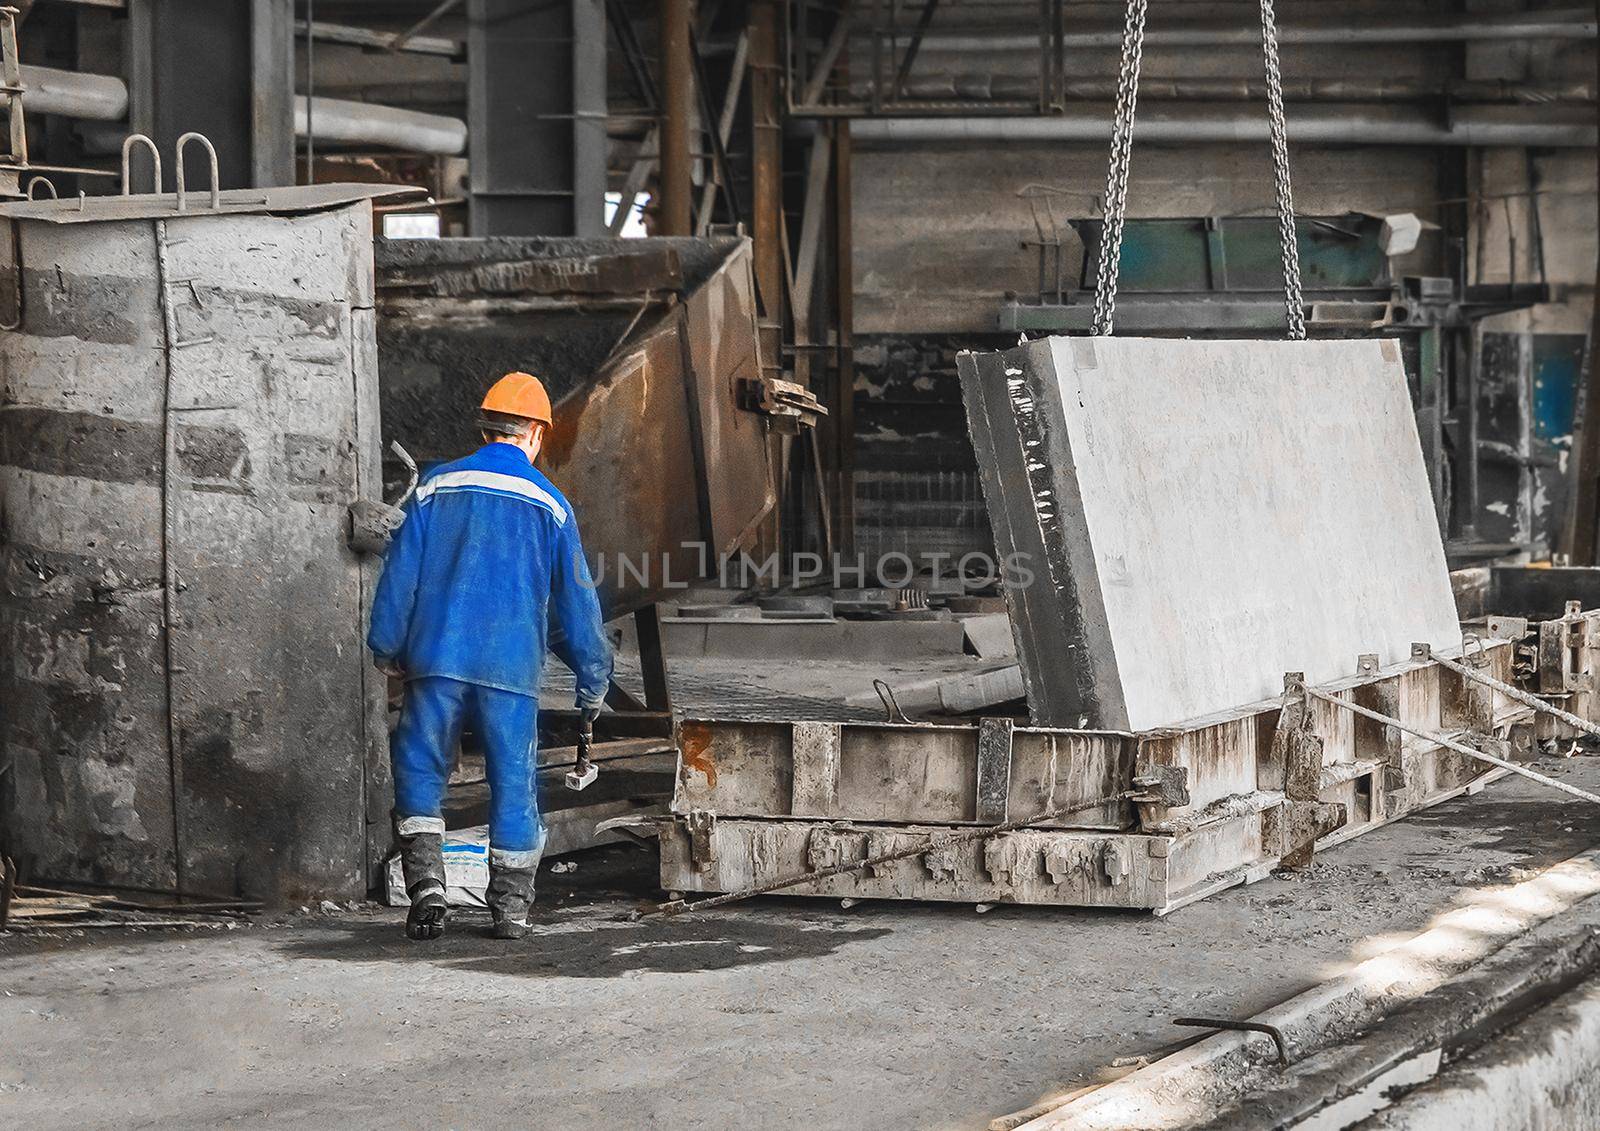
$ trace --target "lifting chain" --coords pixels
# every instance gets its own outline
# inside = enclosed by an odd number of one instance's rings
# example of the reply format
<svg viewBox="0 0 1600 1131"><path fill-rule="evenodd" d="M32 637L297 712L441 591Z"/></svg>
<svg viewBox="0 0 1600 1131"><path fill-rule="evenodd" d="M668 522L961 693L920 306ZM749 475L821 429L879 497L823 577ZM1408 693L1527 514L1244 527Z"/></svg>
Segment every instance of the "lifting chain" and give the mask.
<svg viewBox="0 0 1600 1131"><path fill-rule="evenodd" d="M1273 0L1261 0L1262 36L1276 202L1284 277L1288 339L1305 340L1307 335L1303 303L1286 134L1286 129Z"/></svg>
<svg viewBox="0 0 1600 1131"><path fill-rule="evenodd" d="M1096 336L1109 336L1112 331L1131 157L1131 137L1135 114L1148 0L1128 0L1106 190L1098 276L1091 333Z"/></svg>
<svg viewBox="0 0 1600 1131"><path fill-rule="evenodd" d="M1104 205L1104 218L1091 334L1109 336L1112 331L1126 208L1131 151L1148 0L1128 0ZM1301 341L1307 337L1301 285L1273 0L1261 0L1261 21L1276 202L1283 267L1288 338Z"/></svg>

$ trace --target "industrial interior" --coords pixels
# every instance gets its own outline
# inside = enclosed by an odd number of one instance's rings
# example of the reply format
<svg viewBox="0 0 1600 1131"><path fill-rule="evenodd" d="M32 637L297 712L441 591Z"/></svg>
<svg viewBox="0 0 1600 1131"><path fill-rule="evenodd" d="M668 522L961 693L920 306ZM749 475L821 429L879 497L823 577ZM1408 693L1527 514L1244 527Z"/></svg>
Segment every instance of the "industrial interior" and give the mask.
<svg viewBox="0 0 1600 1131"><path fill-rule="evenodd" d="M0 24L0 940L0 1122L23 1129L223 1126L1048 1129L1595 1128L1600 1116L1600 371L1593 356L1600 282L1600 8L1548 0L15 0Z"/></svg>

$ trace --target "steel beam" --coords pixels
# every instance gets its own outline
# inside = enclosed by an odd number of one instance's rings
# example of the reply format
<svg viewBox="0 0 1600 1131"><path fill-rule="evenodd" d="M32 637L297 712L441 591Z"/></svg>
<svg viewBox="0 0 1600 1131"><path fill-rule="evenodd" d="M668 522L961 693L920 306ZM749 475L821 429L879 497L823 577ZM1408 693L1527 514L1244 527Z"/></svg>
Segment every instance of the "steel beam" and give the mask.
<svg viewBox="0 0 1600 1131"><path fill-rule="evenodd" d="M1572 565L1594 565L1600 557L1597 537L1600 533L1600 360L1595 351L1600 342L1600 257L1596 257L1595 292L1597 297L1592 306L1590 333L1584 360L1581 394L1581 417L1571 446L1576 456L1570 507L1564 541ZM1600 50L1595 55L1595 82L1600 90ZM1600 193L1595 204L1600 210Z"/></svg>
<svg viewBox="0 0 1600 1131"><path fill-rule="evenodd" d="M832 440L832 466L835 501L835 547L846 554L854 551L855 495L854 477L855 455L853 320L854 316L852 145L850 122L835 123L835 155L833 163L834 246L833 256L836 363L833 396L828 419Z"/></svg>
<svg viewBox="0 0 1600 1131"><path fill-rule="evenodd" d="M692 0L661 0L659 10L660 100L658 131L660 153L659 186L656 213L656 233L663 235L692 235L691 140L695 94L691 56Z"/></svg>
<svg viewBox="0 0 1600 1131"><path fill-rule="evenodd" d="M764 370L774 374L783 370L782 350L784 263L781 232L783 225L782 184L782 147L780 56L777 30L780 14L775 0L754 0L747 23L750 37L750 86L752 174L752 227L755 281L761 308L761 362Z"/></svg>
<svg viewBox="0 0 1600 1131"><path fill-rule="evenodd" d="M171 152L181 134L195 130L207 136L217 148L222 188L281 186L294 183L294 102L291 0L131 0L128 21L130 127L155 139L162 152ZM198 170L191 181L200 187L209 177Z"/></svg>
<svg viewBox="0 0 1600 1131"><path fill-rule="evenodd" d="M472 235L602 235L606 184L606 61L605 18L602 0L570 0L532 5L523 0L468 0L468 120L470 153L469 220Z"/></svg>

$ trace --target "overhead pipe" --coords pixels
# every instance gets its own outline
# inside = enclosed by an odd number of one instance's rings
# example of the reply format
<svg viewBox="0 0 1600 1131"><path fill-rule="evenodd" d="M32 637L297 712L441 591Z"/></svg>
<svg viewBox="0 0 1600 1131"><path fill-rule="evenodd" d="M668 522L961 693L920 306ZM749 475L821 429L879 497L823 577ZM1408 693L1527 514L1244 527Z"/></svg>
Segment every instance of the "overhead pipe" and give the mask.
<svg viewBox="0 0 1600 1131"><path fill-rule="evenodd" d="M23 105L28 112L52 114L97 121L121 121L128 117L129 97L127 84L118 76L98 75L24 64L19 69L24 88Z"/></svg>
<svg viewBox="0 0 1600 1131"><path fill-rule="evenodd" d="M307 137L310 122L314 119L316 142L356 145L370 145L416 153L436 155L457 155L466 152L468 134L466 122L458 118L351 100L297 95L295 102L295 129L297 137Z"/></svg>
<svg viewBox="0 0 1600 1131"><path fill-rule="evenodd" d="M1279 45L1336 45L1543 39L1594 39L1598 26L1593 8L1372 19L1350 24L1283 24L1278 27ZM1260 26L1243 19L1232 25L1190 22L1170 24L1152 19L1144 36L1145 48L1232 45L1260 47ZM922 52L1039 51L1039 32L1024 33L934 32L923 37ZM1118 48L1122 41L1122 27L1106 24L1088 29L1067 29L1063 41L1065 48Z"/></svg>
<svg viewBox="0 0 1600 1131"><path fill-rule="evenodd" d="M1295 144L1358 145L1480 146L1594 148L1600 138L1592 112L1546 109L1535 115L1516 107L1478 106L1456 108L1447 121L1411 107L1317 105L1298 107L1288 115L1288 138ZM857 143L920 144L943 142L1108 142L1114 109L1109 104L1086 107L1061 116L1035 117L861 118L852 120L852 137ZM1142 107L1134 128L1134 143L1267 143L1269 126L1264 108L1251 111L1236 105L1185 104Z"/></svg>
<svg viewBox="0 0 1600 1131"><path fill-rule="evenodd" d="M298 137L307 136L308 117L314 119L317 140L342 144L379 146L424 154L453 155L466 152L467 125L458 118L357 101L320 97L309 100L303 95L296 98L294 127ZM129 112L128 86L120 77L25 65L21 69L24 108L29 112L51 114L88 121L125 122Z"/></svg>
<svg viewBox="0 0 1600 1131"><path fill-rule="evenodd" d="M1567 102L1594 103L1596 89L1585 80L1554 85L1523 85L1502 81L1437 80L1377 77L1368 79L1288 79L1283 82L1283 97L1290 101L1337 101L1360 102L1411 101L1446 98L1459 102L1542 104ZM971 72L914 77L903 83L898 95L907 101L941 103L1003 101L1037 101L1039 76ZM1155 78L1143 76L1139 87L1140 103L1165 100L1265 101L1265 82L1258 78L1230 77L1202 78ZM1075 102L1111 102L1116 96L1115 78L1068 79L1060 85L1064 97ZM851 82L850 100L862 106L872 101L873 82ZM918 108L885 102L884 115L915 114ZM819 106L823 112L848 109L848 104Z"/></svg>

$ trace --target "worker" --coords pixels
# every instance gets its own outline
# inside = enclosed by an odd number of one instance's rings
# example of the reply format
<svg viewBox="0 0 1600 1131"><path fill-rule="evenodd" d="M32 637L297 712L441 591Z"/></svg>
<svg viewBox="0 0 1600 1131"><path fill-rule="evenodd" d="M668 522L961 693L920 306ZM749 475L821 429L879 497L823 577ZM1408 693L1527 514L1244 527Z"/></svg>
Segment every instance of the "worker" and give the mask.
<svg viewBox="0 0 1600 1131"><path fill-rule="evenodd" d="M368 642L379 669L406 682L399 724L391 740L395 827L410 905L405 932L412 939L439 938L446 920L442 804L462 723L470 721L484 744L490 798L488 903L495 938L518 939L527 934L535 875L545 840L536 797L538 696L551 621L563 636L554 649L576 674L576 706L587 724L597 717L612 674L612 658L592 577L585 559L572 506L534 464L551 424L551 402L539 379L516 371L497 381L484 398L478 425L484 444L473 454L430 470L421 480L390 548L375 596Z"/></svg>

